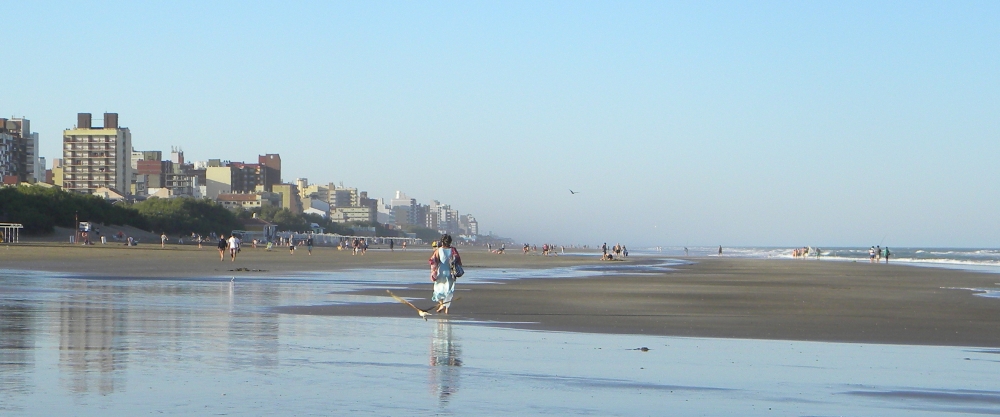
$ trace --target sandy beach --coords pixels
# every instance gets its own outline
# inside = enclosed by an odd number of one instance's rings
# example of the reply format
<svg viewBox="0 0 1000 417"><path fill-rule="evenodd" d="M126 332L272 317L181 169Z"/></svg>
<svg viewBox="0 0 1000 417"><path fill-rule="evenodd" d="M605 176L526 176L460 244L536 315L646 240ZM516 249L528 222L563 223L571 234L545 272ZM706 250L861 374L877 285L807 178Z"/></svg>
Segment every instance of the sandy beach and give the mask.
<svg viewBox="0 0 1000 417"><path fill-rule="evenodd" d="M958 346L1000 347L1000 300L975 296L968 288L995 287L1000 277L990 274L913 266L803 260L764 260L713 258L695 258L693 264L681 266L671 271L640 275L605 275L598 278L547 278L472 285L458 281L459 300L453 308L452 318L493 322L512 327L599 333ZM287 249L245 249L235 262L221 262L214 247L144 245L131 248L120 246L73 246L56 242L0 246L0 269L40 270L107 278L153 279L216 276L279 276L299 272L367 268L414 269L414 274L426 274L427 248L404 251L372 250L365 256L352 256L349 252L317 247L310 257L303 248L290 255ZM520 254L492 255L481 249L461 249L467 273L474 274L477 268L548 268L583 264L601 268L643 264L642 258L610 263L594 258L525 256ZM280 311L293 314L404 317L413 312L388 301L384 303L333 305L283 306ZM394 290L400 295L429 303L430 284ZM386 288L376 287L359 292L363 295L384 296Z"/></svg>

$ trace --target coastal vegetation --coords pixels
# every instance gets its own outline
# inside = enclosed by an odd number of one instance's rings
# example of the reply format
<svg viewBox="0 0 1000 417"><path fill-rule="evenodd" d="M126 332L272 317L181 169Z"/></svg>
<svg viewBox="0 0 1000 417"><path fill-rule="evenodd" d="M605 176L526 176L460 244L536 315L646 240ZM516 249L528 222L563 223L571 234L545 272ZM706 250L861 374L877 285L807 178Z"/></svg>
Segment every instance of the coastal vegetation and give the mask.
<svg viewBox="0 0 1000 417"><path fill-rule="evenodd" d="M241 225L237 217L233 212L218 204L209 200L186 197L168 199L152 198L132 204L130 208L135 210L145 221L148 226L143 229L155 232L176 233L196 233L206 235L212 232L227 233L233 230L241 229Z"/></svg>
<svg viewBox="0 0 1000 417"><path fill-rule="evenodd" d="M34 235L53 233L55 226L73 228L75 219L113 225L127 225L149 230L149 221L135 209L124 205L112 204L97 196L71 193L55 188L23 185L16 187L7 187L0 189L0 222L22 223L25 234Z"/></svg>
<svg viewBox="0 0 1000 417"><path fill-rule="evenodd" d="M222 206L208 200L190 198L160 199L154 198L132 204L122 202L112 203L98 196L66 192L57 188L21 185L17 187L0 188L0 222L21 223L27 235L40 235L52 233L55 227L75 228L74 221L133 227L154 232L179 233L208 233L212 231L230 231L241 227L236 215Z"/></svg>
<svg viewBox="0 0 1000 417"><path fill-rule="evenodd" d="M234 212L210 200L187 197L166 199L152 198L136 203L117 202L112 203L98 196L66 192L55 187L21 186L0 188L0 222L23 223L25 233L31 235L51 234L56 226L70 228L75 227L74 221L130 226L156 233L182 234L195 233L206 235L212 232L225 233L243 228L241 221L254 217L276 224L279 230L302 232L312 230L312 224L316 224L326 232L352 236L356 227L373 228L377 237L393 237L402 236L402 232L415 233L417 237L429 242L441 236L436 230L418 226L405 226L402 230L392 229L380 223L358 222L342 224L315 214L296 214L287 209L270 206Z"/></svg>

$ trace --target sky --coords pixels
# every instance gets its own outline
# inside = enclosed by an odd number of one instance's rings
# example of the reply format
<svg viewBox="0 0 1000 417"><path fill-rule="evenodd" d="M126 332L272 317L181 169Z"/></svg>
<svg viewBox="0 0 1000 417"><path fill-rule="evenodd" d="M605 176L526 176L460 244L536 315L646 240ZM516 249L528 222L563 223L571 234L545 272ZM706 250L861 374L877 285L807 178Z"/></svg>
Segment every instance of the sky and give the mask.
<svg viewBox="0 0 1000 417"><path fill-rule="evenodd" d="M1000 247L999 196L994 180L1000 176L1000 1L632 2L624 1L286 2L101 2L83 3L3 1L6 18L0 34L8 56L1 68L0 115L26 117L40 136L40 154L49 161L60 157L61 131L73 127L78 112L118 112L120 124L130 128L136 150L183 149L188 160L218 159L253 162L264 153L280 153L285 182L305 177L312 183L341 183L389 200L398 189L423 204L436 199L478 219L483 235L490 232L524 242L598 245L617 241L633 248L656 246L853 246Z"/></svg>

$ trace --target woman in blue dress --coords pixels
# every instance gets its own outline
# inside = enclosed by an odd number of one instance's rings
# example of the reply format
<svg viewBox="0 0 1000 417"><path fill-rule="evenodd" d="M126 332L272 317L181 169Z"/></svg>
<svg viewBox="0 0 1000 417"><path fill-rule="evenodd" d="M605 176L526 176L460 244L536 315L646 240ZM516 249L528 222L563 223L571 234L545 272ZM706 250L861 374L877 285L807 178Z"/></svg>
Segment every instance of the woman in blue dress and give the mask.
<svg viewBox="0 0 1000 417"><path fill-rule="evenodd" d="M457 278L454 273L454 266L461 266L462 262L457 249L451 247L452 239L451 235L445 234L440 238L440 243L433 253L429 260L431 271L431 279L434 283L432 300L438 303L438 307L436 312L443 312L448 315L450 304L453 298L455 282Z"/></svg>

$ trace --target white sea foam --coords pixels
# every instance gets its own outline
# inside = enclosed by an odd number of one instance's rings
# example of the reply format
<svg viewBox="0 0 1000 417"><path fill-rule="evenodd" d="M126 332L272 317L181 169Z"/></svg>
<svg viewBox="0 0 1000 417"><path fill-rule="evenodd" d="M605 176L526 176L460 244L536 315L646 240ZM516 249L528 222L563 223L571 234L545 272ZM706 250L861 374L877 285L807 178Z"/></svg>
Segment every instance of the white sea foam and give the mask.
<svg viewBox="0 0 1000 417"><path fill-rule="evenodd" d="M984 272L1000 273L1000 250L988 248L890 248L890 263L895 263L963 269ZM793 259L793 248L763 247L723 247L722 257L761 259ZM834 248L811 248L810 254L806 259L816 260L816 250L821 251L818 259L825 260L853 262L869 262L869 247L851 248L836 247ZM694 257L706 256L717 257L719 247L688 247L688 255ZM684 254L684 247L662 247L657 251L644 250L643 252L665 256L680 256ZM886 262L883 257L881 263Z"/></svg>

